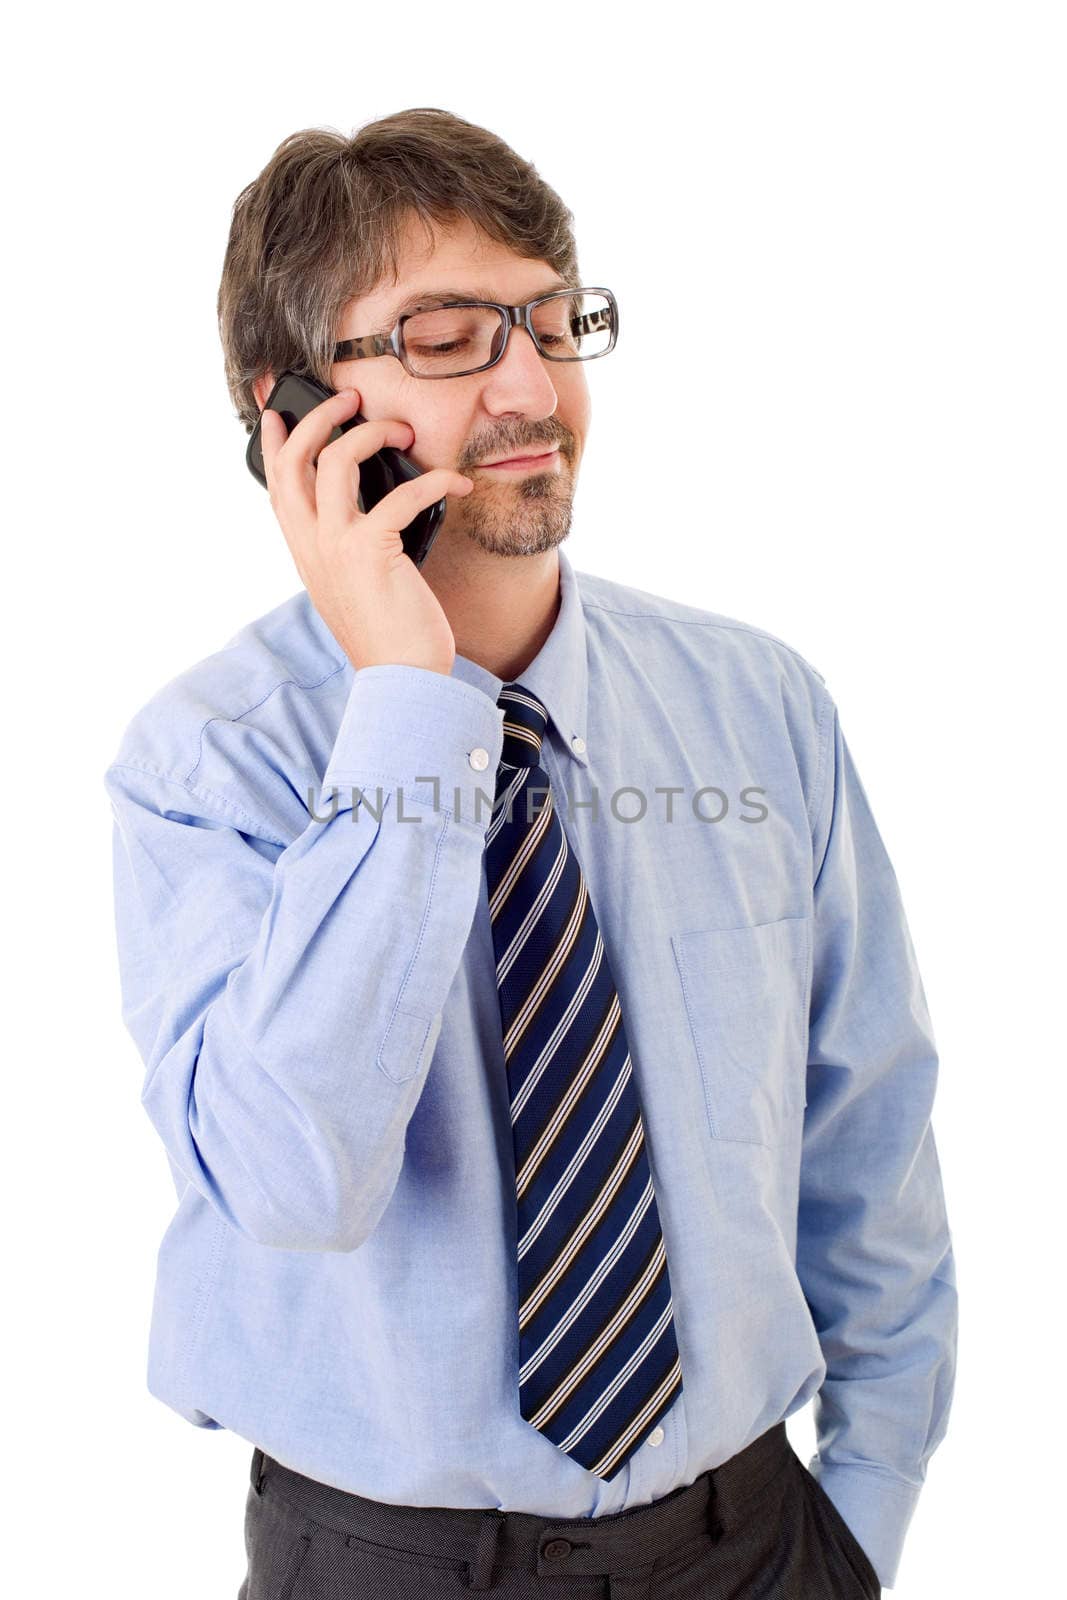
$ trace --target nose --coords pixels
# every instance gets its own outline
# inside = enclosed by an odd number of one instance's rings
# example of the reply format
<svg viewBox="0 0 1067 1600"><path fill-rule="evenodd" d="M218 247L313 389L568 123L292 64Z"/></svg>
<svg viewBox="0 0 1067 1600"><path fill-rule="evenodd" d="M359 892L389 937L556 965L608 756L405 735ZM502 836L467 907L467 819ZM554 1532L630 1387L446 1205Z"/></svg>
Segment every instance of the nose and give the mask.
<svg viewBox="0 0 1067 1600"><path fill-rule="evenodd" d="M529 331L522 325L511 325L505 352L496 364L485 373L489 409L506 409L551 416L557 405L556 391L546 362Z"/></svg>

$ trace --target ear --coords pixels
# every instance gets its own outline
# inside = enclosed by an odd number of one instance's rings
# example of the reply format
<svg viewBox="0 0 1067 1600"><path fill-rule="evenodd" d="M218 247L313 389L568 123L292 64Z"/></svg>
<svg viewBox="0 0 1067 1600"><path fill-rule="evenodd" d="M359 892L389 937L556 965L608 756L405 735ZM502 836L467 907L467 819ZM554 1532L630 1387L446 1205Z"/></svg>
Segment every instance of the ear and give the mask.
<svg viewBox="0 0 1067 1600"><path fill-rule="evenodd" d="M272 371L269 369L252 383L253 393L261 413L273 388L275 380Z"/></svg>

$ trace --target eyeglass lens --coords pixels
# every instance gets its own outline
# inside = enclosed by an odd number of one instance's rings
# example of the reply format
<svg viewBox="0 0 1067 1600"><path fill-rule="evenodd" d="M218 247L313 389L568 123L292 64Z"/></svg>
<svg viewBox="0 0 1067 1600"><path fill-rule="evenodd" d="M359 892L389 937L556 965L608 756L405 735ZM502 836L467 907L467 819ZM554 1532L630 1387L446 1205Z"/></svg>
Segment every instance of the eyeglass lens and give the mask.
<svg viewBox="0 0 1067 1600"><path fill-rule="evenodd" d="M411 315L403 324L404 349L412 371L419 376L455 376L487 365L499 351L504 332L502 316L491 307L466 305L433 309ZM550 358L587 359L604 352L610 343L612 327L612 305L605 295L584 292L553 297L534 306L531 319L543 354Z"/></svg>

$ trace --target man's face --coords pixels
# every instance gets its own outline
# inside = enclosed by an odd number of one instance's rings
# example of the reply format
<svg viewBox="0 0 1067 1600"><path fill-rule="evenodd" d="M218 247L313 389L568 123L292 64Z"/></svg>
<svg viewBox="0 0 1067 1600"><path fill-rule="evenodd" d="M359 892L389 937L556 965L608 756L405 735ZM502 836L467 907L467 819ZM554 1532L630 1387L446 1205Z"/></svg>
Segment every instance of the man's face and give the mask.
<svg viewBox="0 0 1067 1600"><path fill-rule="evenodd" d="M556 547L569 533L576 480L590 421L590 400L583 362L551 362L542 357L525 329L513 328L504 358L488 371L444 380L414 379L393 355L337 362L331 370L331 386L356 388L365 419L397 418L414 429L414 442L405 452L419 468L448 467L471 477L475 487L467 496L451 500L437 544L455 549L464 538L499 555L531 555ZM546 262L526 259L489 239L466 220L452 228L435 230L435 247L428 253L421 230L410 225L398 263L398 282L347 304L338 333L339 340L390 330L401 307L412 295L442 289L518 305L560 286L556 273ZM485 463L514 455L539 453L556 450L551 461L522 470L486 469Z"/></svg>

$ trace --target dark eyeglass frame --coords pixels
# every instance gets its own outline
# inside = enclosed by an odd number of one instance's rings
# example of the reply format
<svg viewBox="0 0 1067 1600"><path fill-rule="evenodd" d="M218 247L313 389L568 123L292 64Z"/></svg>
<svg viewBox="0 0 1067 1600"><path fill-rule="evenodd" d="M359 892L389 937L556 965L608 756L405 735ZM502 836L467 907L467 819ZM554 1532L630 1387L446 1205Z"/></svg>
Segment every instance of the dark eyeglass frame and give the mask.
<svg viewBox="0 0 1067 1600"><path fill-rule="evenodd" d="M546 360L563 362L586 361L602 358L614 349L618 331L618 306L613 292L603 287L580 286L558 290L539 296L523 305L508 306L502 303L480 300L454 300L424 309L435 310L463 307L492 307L501 316L501 342L499 351L485 364L462 372L430 374L413 371L408 362L403 340L403 325L413 317L424 313L417 310L401 316L391 330L341 341L334 346L333 363L392 354L399 360L411 377L419 380L436 381L472 375L490 369L504 357L513 327L525 327L540 354ZM571 331L576 334L594 332L603 327L604 316L610 321L610 341L605 349L593 355L562 356L543 350L532 322L534 308L547 301L579 294L600 294L609 301L608 311L571 318Z"/></svg>

